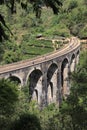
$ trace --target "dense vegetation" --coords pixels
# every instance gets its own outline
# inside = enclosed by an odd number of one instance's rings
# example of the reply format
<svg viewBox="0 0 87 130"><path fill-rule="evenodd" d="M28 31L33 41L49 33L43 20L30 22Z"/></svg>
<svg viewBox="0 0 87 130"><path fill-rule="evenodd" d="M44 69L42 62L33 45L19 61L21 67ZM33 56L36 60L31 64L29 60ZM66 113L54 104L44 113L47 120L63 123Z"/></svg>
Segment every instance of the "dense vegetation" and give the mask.
<svg viewBox="0 0 87 130"><path fill-rule="evenodd" d="M73 80L70 94L65 101L64 99L59 109L58 106L54 104L51 104L47 107L41 110L39 109L37 104L35 101L29 102L29 91L28 86L26 86L22 89L21 90L17 90L17 84L8 80L3 80L3 78L0 82L0 130L87 130L87 51L86 51L81 54L80 63L77 67L77 70L71 76L72 82ZM84 56L84 60L83 58Z"/></svg>
<svg viewBox="0 0 87 130"><path fill-rule="evenodd" d="M86 0L72 0L62 0L62 7L61 5L58 9L59 12L58 15L54 15L52 9L48 7L48 9L46 6L42 6L41 10L42 12L40 17L38 19L33 11L32 4L28 3L27 6L27 10L23 8L21 8L21 4L17 2L16 3L16 13L11 13L10 9L5 5L1 4L0 7L0 12L3 16L7 27L3 27L5 31L6 37L9 38L8 40L4 41L0 42L0 53L1 51L0 60L1 64L16 62L17 61L26 59L38 56L43 54L48 53L54 50L54 47L52 43L52 39L58 39L60 35L60 37L71 37L72 35L77 36L81 39L86 39L87 37L87 4ZM46 39L45 41L43 40L38 41L36 37L41 36ZM0 24L1 25L2 25L1 21ZM9 32L8 30L8 27L9 28ZM2 39L4 40L3 36ZM24 3L25 5L25 0ZM39 49L39 53L38 51Z"/></svg>
<svg viewBox="0 0 87 130"><path fill-rule="evenodd" d="M20 3L16 3L16 13L11 13L8 7L2 3L6 0L0 0L0 15L0 30L3 30L2 33L0 32L0 60L1 64L10 63L29 58L50 52L54 50L51 40L59 38L59 36L64 37L77 36L81 39L87 39L87 0L62 0L63 4L62 7L55 10L57 8L52 8L55 14L59 15L54 15L51 9L44 6L43 5L41 17L36 17L37 13L37 9L35 15L33 12L32 4L28 3L27 10L22 9ZM18 87L17 83L4 79L0 80L0 130L87 130L87 50L81 54L80 63L77 67L76 71L71 75L72 85L70 94L65 101L64 99L59 109L55 104L51 104L47 107L42 110L39 109L37 104L35 101L29 102L29 90L28 86L26 86L20 90ZM37 36L40 35L48 40L37 40ZM5 24L2 23L2 15L4 16ZM50 3L46 5L51 4L50 8L53 4ZM38 48L42 52L38 52ZM50 0L47 1L51 2Z"/></svg>

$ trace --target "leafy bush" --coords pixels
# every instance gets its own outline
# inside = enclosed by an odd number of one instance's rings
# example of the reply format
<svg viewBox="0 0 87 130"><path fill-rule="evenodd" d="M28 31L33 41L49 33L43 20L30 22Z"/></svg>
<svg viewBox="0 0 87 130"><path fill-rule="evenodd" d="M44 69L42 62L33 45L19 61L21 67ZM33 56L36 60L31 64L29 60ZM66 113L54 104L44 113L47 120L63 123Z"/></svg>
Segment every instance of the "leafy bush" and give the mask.
<svg viewBox="0 0 87 130"><path fill-rule="evenodd" d="M22 57L20 51L16 52L18 51L13 52L12 50L10 51L6 51L3 57L3 61L5 62L2 62L6 64L16 62L22 60Z"/></svg>
<svg viewBox="0 0 87 130"><path fill-rule="evenodd" d="M69 11L77 7L78 5L77 1L71 0L73 1L70 1L68 8Z"/></svg>
<svg viewBox="0 0 87 130"><path fill-rule="evenodd" d="M70 33L74 35L74 36L78 36L80 31L84 25L80 23L78 24L76 24L70 27Z"/></svg>
<svg viewBox="0 0 87 130"><path fill-rule="evenodd" d="M53 36L54 35L65 37L68 37L70 35L69 31L66 26L65 24L61 23L60 23L55 27L54 27L52 31L53 32Z"/></svg>
<svg viewBox="0 0 87 130"><path fill-rule="evenodd" d="M25 114L21 115L19 119L14 122L13 123L11 128L9 129L12 130L41 130L39 119L34 115L33 115L26 113L28 114Z"/></svg>
<svg viewBox="0 0 87 130"><path fill-rule="evenodd" d="M18 92L17 94L17 89L16 85L8 80L3 79L1 80L0 81L0 115L7 114L5 115L10 115L8 114L12 111L13 113L14 104L17 100L18 94L17 96Z"/></svg>
<svg viewBox="0 0 87 130"><path fill-rule="evenodd" d="M82 39L87 39L87 25L86 25L80 30L79 34L79 38Z"/></svg>

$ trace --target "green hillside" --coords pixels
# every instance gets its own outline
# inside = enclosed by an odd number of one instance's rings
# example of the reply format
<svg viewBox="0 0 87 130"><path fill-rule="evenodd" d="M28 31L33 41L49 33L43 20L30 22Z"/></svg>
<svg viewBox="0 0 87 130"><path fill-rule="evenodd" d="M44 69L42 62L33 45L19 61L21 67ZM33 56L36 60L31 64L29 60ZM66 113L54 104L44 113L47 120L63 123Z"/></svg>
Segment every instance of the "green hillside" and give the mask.
<svg viewBox="0 0 87 130"><path fill-rule="evenodd" d="M36 18L31 5L29 3L27 11L23 10L19 4L18 3L16 4L17 12L17 13L12 15L9 11L9 9L4 5L0 5L0 11L3 15L5 17L6 23L10 29L13 34L13 36L10 36L8 41L4 41L3 46L1 43L1 50L2 54L0 58L1 58L1 64L16 62L17 61L26 59L38 56L43 54L48 53L54 50L54 48L51 40L53 39L57 39L60 37L71 37L72 35L77 36L81 39L86 39L87 37L87 4L86 0L63 0L63 6L61 7L58 15L54 15L52 11L52 9L46 7L42 7L42 12L41 17L40 19ZM48 39L46 40L37 40L37 37L40 36L44 39ZM6 32L8 36L11 35L6 29Z"/></svg>

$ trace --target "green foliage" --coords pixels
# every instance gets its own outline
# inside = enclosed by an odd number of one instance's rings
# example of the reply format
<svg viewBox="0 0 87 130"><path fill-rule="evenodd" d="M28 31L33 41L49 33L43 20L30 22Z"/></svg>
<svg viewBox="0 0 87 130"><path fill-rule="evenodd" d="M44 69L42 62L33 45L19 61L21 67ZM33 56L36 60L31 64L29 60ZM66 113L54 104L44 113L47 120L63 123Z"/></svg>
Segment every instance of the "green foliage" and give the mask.
<svg viewBox="0 0 87 130"><path fill-rule="evenodd" d="M18 95L16 85L11 82L8 80L3 79L1 80L0 81L0 115L9 115L12 111L13 113L14 108L13 110L14 107L14 104L17 100L18 99Z"/></svg>
<svg viewBox="0 0 87 130"><path fill-rule="evenodd" d="M20 89L22 90L19 91L18 100L16 103L15 110L15 114L13 115L14 119L20 118L19 117L20 115L25 113L29 113L29 91L27 86L23 86L25 87Z"/></svg>
<svg viewBox="0 0 87 130"><path fill-rule="evenodd" d="M71 1L70 2L68 7L68 11L69 11L77 7L78 5L77 1L73 1L75 0Z"/></svg>
<svg viewBox="0 0 87 130"><path fill-rule="evenodd" d="M44 54L53 51L53 46L51 40L37 40L36 38L40 33L44 37L48 39L54 38L60 36L67 37L71 35L74 35L84 39L87 38L87 6L83 3L87 3L85 0L76 1L68 0L63 1L63 5L60 9L59 4L61 7L61 2L52 0L45 1L47 6L52 8L54 13L59 15L54 16L50 8L41 8L41 5L38 9L38 3L32 3L27 5L26 1L19 0L18 2L23 4L20 4L16 3L16 10L11 10L11 11L17 11L12 13L18 13L13 15L11 14L9 9L7 12L6 6L3 6L4 0L0 0L0 42L5 38L9 38L6 34L8 29L10 31L9 35L11 34L10 27L14 35L10 40L5 43L0 43L0 59L5 61L1 63L10 63L29 58ZM72 74L72 79L73 83L71 88L71 92L67 99L63 101L59 111L58 106L52 104L42 110L39 109L37 103L34 101L29 102L29 89L27 85L19 91L19 97L16 86L14 83L7 80L0 80L0 130L26 130L30 129L31 130L81 130L87 130L87 51L81 55L80 63L75 73ZM37 17L34 16L33 11L32 4ZM26 8L24 12L24 4ZM10 2L12 1L7 1ZM40 3L43 4L45 3ZM56 43L59 44L61 43ZM38 52L39 49L39 54Z"/></svg>
<svg viewBox="0 0 87 130"><path fill-rule="evenodd" d="M39 120L35 115L27 114L29 113L21 115L19 119L14 122L13 123L11 128L9 129L12 130L41 130L40 123L39 124Z"/></svg>
<svg viewBox="0 0 87 130"><path fill-rule="evenodd" d="M86 39L87 37L87 25L85 25L82 29L79 34L79 37L82 39Z"/></svg>
<svg viewBox="0 0 87 130"><path fill-rule="evenodd" d="M84 71L84 73L86 69L87 72L87 51L84 51L82 52L80 58L81 56L80 61L79 68L81 68L85 69ZM83 59L83 57L84 57L84 58Z"/></svg>
<svg viewBox="0 0 87 130"><path fill-rule="evenodd" d="M39 18L41 17L42 6L45 5L48 7L48 6L51 7L54 13L54 14L58 14L60 6L62 6L62 2L59 0L55 0L55 2L52 0L53 1L48 0L44 1L46 0L42 1L42 0L33 1L29 1L15 0L9 0L7 1L1 0L0 5L3 5L1 6L6 5L7 6L9 11L10 17L11 19L12 17L11 18L12 15L17 13L17 6L15 5L19 4L20 5L22 9L26 10L27 14L29 12L28 8L29 8L28 4L31 4L33 9L34 12L35 10L36 17ZM3 26L7 28L12 35L14 35L12 33L6 24L6 23L2 14L1 12L0 15L0 41L2 41L4 39L8 39L8 36L7 36L3 27Z"/></svg>
<svg viewBox="0 0 87 130"><path fill-rule="evenodd" d="M4 46L1 42L0 44L0 61L2 61L4 52Z"/></svg>
<svg viewBox="0 0 87 130"><path fill-rule="evenodd" d="M20 2L17 0L16 0L16 4L14 0L12 0L12 2L9 0L6 5L10 7L9 8L10 10L13 2L14 4L13 8L15 8L17 13L18 14L13 15L8 13L6 13L7 10L5 8L7 7L3 6L2 4L3 3L4 5L4 2L2 2L1 3L1 8L5 7L4 8L5 12L4 10L3 12L3 9L0 10L2 10L1 12L2 14L7 16L7 14L9 15L10 19L6 20L6 16L4 21L4 15L1 19L1 24L5 25L7 28L7 25L9 25L9 29L11 27L12 32L15 33L13 28L14 26L17 30L16 31L16 35L18 35L17 33L18 28L22 28L24 29L31 30L30 32L34 34L41 33L41 32L46 35L48 36L51 35L62 35L66 37L70 35L71 32L71 34L72 34L81 38L86 38L86 32L85 28L87 21L87 17L86 19L87 13L86 7L84 3L86 3L85 0L79 0L81 1L75 0L77 1L67 0L69 1L65 0L66 1L55 0L55 3L53 0L51 1L49 0L45 1L40 0L36 1L30 1L28 2L20 0ZM37 17L39 17L39 15L41 15L41 22L38 21L38 18L36 18L35 19L33 12L32 14L34 8ZM43 6L45 5L52 8L54 13L57 14L58 12L58 16L54 16L52 15L52 11L48 8L47 10L46 7ZM58 26L56 25L60 23L61 20L61 25L65 26L64 27L64 30L61 30L60 26ZM28 27L37 27L38 25L38 29L31 29ZM46 14L45 18L44 20L44 16L43 12ZM56 28L58 28L57 30L61 31L60 32L56 31L55 32ZM26 5L25 11L23 10ZM61 9L61 7L62 3L63 5ZM12 28L11 25L13 24L13 26L13 27ZM5 24L5 21L6 21L7 24ZM38 12L42 12L42 16L41 13ZM45 9L41 8L44 7ZM69 34L69 31L70 29L70 33ZM10 24L8 24L9 21ZM43 25L41 24L42 22L43 24ZM54 27L51 26L53 25ZM33 9L32 7L33 5ZM27 11L26 9L27 7ZM21 18L22 16L22 20ZM3 20L4 22L2 22ZM20 22L21 20L21 24ZM22 29L21 31L23 31ZM19 39L18 37L17 39ZM16 6L16 9L15 7ZM48 26L45 26L46 25ZM9 31L11 32L10 30Z"/></svg>
<svg viewBox="0 0 87 130"><path fill-rule="evenodd" d="M10 51L9 52L5 52L3 59L5 64L16 62L22 60L22 58L20 56L20 52L19 54L16 50L16 52Z"/></svg>
<svg viewBox="0 0 87 130"><path fill-rule="evenodd" d="M45 31L46 35L57 36L66 37L70 36L69 30L67 28L65 24L61 23L57 24L55 25L57 26L52 26L50 30L49 28L46 32Z"/></svg>
<svg viewBox="0 0 87 130"><path fill-rule="evenodd" d="M9 125L11 121L11 118L15 110L15 105L18 99L18 94L17 85L12 82L11 82L8 80L3 79L1 80L0 81L0 129L3 130L7 130L7 128Z"/></svg>
<svg viewBox="0 0 87 130"><path fill-rule="evenodd" d="M15 44L11 44L8 40L8 42L4 42L4 46L3 44L4 48L3 46L4 52L2 55L2 57L3 61L2 64L6 64L16 62L22 60L21 53L19 49L19 46L14 43Z"/></svg>
<svg viewBox="0 0 87 130"><path fill-rule="evenodd" d="M41 111L40 112L39 116L40 114L39 119L40 117L40 125L41 123L42 130L50 130L50 124L52 120L53 122L54 120L54 118L57 114L59 110L57 105L53 104L55 103L49 105ZM55 125L53 124L51 125L51 126ZM52 128L53 127L51 127L51 128ZM53 119L52 119L52 118L53 118Z"/></svg>

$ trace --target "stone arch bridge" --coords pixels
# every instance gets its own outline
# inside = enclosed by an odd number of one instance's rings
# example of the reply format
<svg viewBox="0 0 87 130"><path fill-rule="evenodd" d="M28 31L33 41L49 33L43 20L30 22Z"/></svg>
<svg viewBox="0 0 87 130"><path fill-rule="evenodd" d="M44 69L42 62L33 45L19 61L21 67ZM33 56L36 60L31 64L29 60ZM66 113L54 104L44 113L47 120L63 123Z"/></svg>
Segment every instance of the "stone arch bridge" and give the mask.
<svg viewBox="0 0 87 130"><path fill-rule="evenodd" d="M69 93L70 87L69 73L74 71L76 66L77 63L78 65L79 60L80 44L80 40L74 37L70 39L68 44L67 44L61 49L49 54L42 56L36 58L31 60L26 60L15 63L10 64L6 65L0 66L0 78L6 78L4 79L10 78L10 79L18 82L21 86L26 86L26 84L29 88L29 92L32 100L36 100L39 105L46 105L52 103L60 103L62 99L62 97L66 97Z"/></svg>

